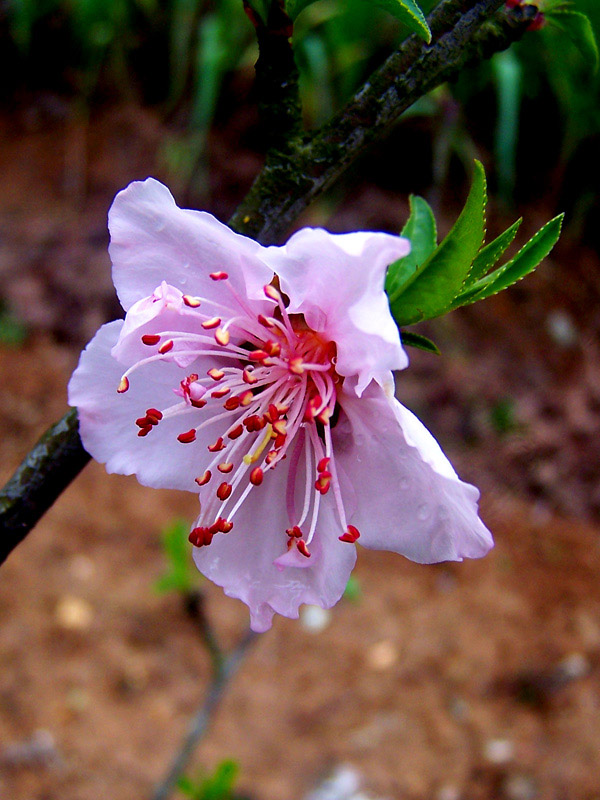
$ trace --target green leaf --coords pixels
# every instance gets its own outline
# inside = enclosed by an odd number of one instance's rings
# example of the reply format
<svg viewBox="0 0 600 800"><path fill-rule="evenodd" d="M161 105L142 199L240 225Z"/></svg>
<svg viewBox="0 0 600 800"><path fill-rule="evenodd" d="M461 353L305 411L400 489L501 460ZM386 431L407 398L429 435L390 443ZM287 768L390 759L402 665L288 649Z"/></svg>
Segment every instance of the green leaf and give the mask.
<svg viewBox="0 0 600 800"><path fill-rule="evenodd" d="M435 343L426 337L422 335L406 330L401 330L400 333L402 344L414 347L440 356L440 351Z"/></svg>
<svg viewBox="0 0 600 800"><path fill-rule="evenodd" d="M389 12L414 33L428 43L431 41L431 33L425 17L420 8L414 0L372 0L375 4Z"/></svg>
<svg viewBox="0 0 600 800"><path fill-rule="evenodd" d="M545 12L545 18L569 37L578 48L585 61L591 66L593 70L597 71L600 61L599 51L593 27L588 17L584 14L564 6L556 6Z"/></svg>
<svg viewBox="0 0 600 800"><path fill-rule="evenodd" d="M485 231L486 183L484 170L480 162L476 161L472 185L464 208L450 232L428 259L416 269L402 287L390 295L390 305L393 316L400 327L440 315L446 311L459 292L477 254L482 245Z"/></svg>
<svg viewBox="0 0 600 800"><path fill-rule="evenodd" d="M520 280L536 268L539 264L549 253L556 243L559 237L564 215L562 213L544 225L521 249L514 257L504 265L480 280L471 285L467 290L459 294L452 305L453 308L483 299L499 292Z"/></svg>
<svg viewBox="0 0 600 800"><path fill-rule="evenodd" d="M389 12L412 32L429 43L431 39L431 33L423 12L414 0L368 0L371 2ZM286 12L293 21L307 7L317 0L286 0L285 4ZM252 0L255 5L257 0Z"/></svg>
<svg viewBox="0 0 600 800"><path fill-rule="evenodd" d="M496 263L502 256L513 240L522 222L522 217L509 228L480 250L476 257L463 286L468 287L484 276Z"/></svg>
<svg viewBox="0 0 600 800"><path fill-rule="evenodd" d="M386 281L386 291L390 297L399 292L420 264L423 264L436 248L437 242L437 235L435 218L429 205L422 197L411 195L409 199L410 209L410 216L400 234L411 241L411 251L409 255L396 261L389 266Z"/></svg>
<svg viewBox="0 0 600 800"><path fill-rule="evenodd" d="M169 591L176 591L184 594L193 590L197 580L197 572L192 566L188 542L189 525L185 520L177 519L164 528L161 535L164 554L167 561L167 571L155 582L155 590L161 593Z"/></svg>

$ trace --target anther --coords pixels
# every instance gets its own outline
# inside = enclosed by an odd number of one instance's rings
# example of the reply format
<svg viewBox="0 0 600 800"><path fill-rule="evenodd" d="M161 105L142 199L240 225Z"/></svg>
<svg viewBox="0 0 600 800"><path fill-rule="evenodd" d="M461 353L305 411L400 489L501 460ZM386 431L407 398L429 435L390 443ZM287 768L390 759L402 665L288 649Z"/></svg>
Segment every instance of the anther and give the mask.
<svg viewBox="0 0 600 800"><path fill-rule="evenodd" d="M241 423L236 426L227 434L228 438L233 439L231 440L238 438L243 432L243 427Z"/></svg>
<svg viewBox="0 0 600 800"><path fill-rule="evenodd" d="M297 539L296 545L299 552L304 556L308 558L312 555L311 554L303 538Z"/></svg>
<svg viewBox="0 0 600 800"><path fill-rule="evenodd" d="M224 387L220 389L217 389L211 392L211 397L216 398L221 398L225 396L231 391L230 387Z"/></svg>
<svg viewBox="0 0 600 800"><path fill-rule="evenodd" d="M220 381L225 375L224 371L220 370L215 367L212 367L207 371L207 375L216 381Z"/></svg>
<svg viewBox="0 0 600 800"><path fill-rule="evenodd" d="M146 413L147 417L152 424L157 424L163 418L163 414L160 410L153 408L147 408Z"/></svg>
<svg viewBox="0 0 600 800"><path fill-rule="evenodd" d="M259 467L255 467L250 474L250 481L253 485L257 486L261 484L263 480L263 470Z"/></svg>
<svg viewBox="0 0 600 800"><path fill-rule="evenodd" d="M233 528L234 522L221 518L218 519L219 528L221 533L226 534L230 532Z"/></svg>
<svg viewBox="0 0 600 800"><path fill-rule="evenodd" d="M241 406L246 407L251 403L254 397L252 390L247 390L239 395L238 396Z"/></svg>
<svg viewBox="0 0 600 800"><path fill-rule="evenodd" d="M121 378L119 385L117 389L117 393L122 393L126 392L129 388L129 382L128 378L125 376Z"/></svg>
<svg viewBox="0 0 600 800"><path fill-rule="evenodd" d="M271 328L274 327L274 321L271 319L262 314L258 314L257 318L259 323L263 326L267 328Z"/></svg>
<svg viewBox="0 0 600 800"><path fill-rule="evenodd" d="M197 298L189 295L183 295L182 299L185 305L192 308L197 308L201 305L201 301Z"/></svg>
<svg viewBox="0 0 600 800"><path fill-rule="evenodd" d="M269 284L264 286L264 292L267 297L277 302L281 301L281 295L274 286Z"/></svg>
<svg viewBox="0 0 600 800"><path fill-rule="evenodd" d="M230 340L230 336L229 331L219 328L214 332L214 337L217 343L222 346L226 346Z"/></svg>
<svg viewBox="0 0 600 800"><path fill-rule="evenodd" d="M285 436L287 432L287 427L286 420L281 419L277 419L272 423L273 429L276 434L280 435Z"/></svg>
<svg viewBox="0 0 600 800"><path fill-rule="evenodd" d="M210 480L212 476L211 471L207 469L202 476L196 477L195 481L199 486L203 486L207 484Z"/></svg>
<svg viewBox="0 0 600 800"><path fill-rule="evenodd" d="M209 445L207 449L211 452L217 452L225 448L225 445L222 437L219 437L214 444L210 445Z"/></svg>
<svg viewBox="0 0 600 800"><path fill-rule="evenodd" d="M346 532L342 535L338 537L340 541L344 542L353 543L360 537L360 533L356 527L352 525L348 525Z"/></svg>
<svg viewBox="0 0 600 800"><path fill-rule="evenodd" d="M229 277L227 272L223 271L218 271L216 272L210 273L209 276L212 280L216 281L225 280Z"/></svg>
<svg viewBox="0 0 600 800"><path fill-rule="evenodd" d="M152 425L146 425L148 426L141 427L137 435L141 437L146 436L152 429Z"/></svg>
<svg viewBox="0 0 600 800"><path fill-rule="evenodd" d="M217 328L221 323L221 317L213 317L201 323L201 326L206 330Z"/></svg>
<svg viewBox="0 0 600 800"><path fill-rule="evenodd" d="M178 441L182 443L190 443L196 440L196 430L197 429L193 428L188 431L182 433L177 436Z"/></svg>
<svg viewBox="0 0 600 800"><path fill-rule="evenodd" d="M271 356L276 357L280 355L281 351L281 344L269 340L264 344L264 349L270 357Z"/></svg>
<svg viewBox="0 0 600 800"><path fill-rule="evenodd" d="M287 535L292 538L300 538L302 537L302 533L300 527L296 525L292 527L287 529L286 530Z"/></svg>
<svg viewBox="0 0 600 800"><path fill-rule="evenodd" d="M173 340L170 339L166 341L158 348L158 352L162 355L162 354L166 354L168 352L173 348L174 344Z"/></svg>
<svg viewBox="0 0 600 800"><path fill-rule="evenodd" d="M227 474L231 472L233 470L234 464L230 462L224 462L220 464L219 464L217 468L222 473Z"/></svg>
<svg viewBox="0 0 600 800"><path fill-rule="evenodd" d="M246 368L242 372L243 381L248 384L253 384L257 382L258 378L252 374L253 373Z"/></svg>
<svg viewBox="0 0 600 800"><path fill-rule="evenodd" d="M234 410L238 408L240 404L239 396L232 396L226 400L223 406L226 410Z"/></svg>
<svg viewBox="0 0 600 800"><path fill-rule="evenodd" d="M220 484L217 490L216 495L219 500L224 501L229 498L232 492L232 485L226 482Z"/></svg>
<svg viewBox="0 0 600 800"><path fill-rule="evenodd" d="M252 361L263 361L268 358L268 354L265 350L257 349L258 350L251 351L248 355L248 359Z"/></svg>
<svg viewBox="0 0 600 800"><path fill-rule="evenodd" d="M143 344L150 346L157 344L160 340L160 335L151 334L147 334L140 337Z"/></svg>
<svg viewBox="0 0 600 800"><path fill-rule="evenodd" d="M327 470L328 465L330 461L330 457L324 457L318 462L317 466L317 470L320 474L321 473Z"/></svg>
<svg viewBox="0 0 600 800"><path fill-rule="evenodd" d="M289 359L288 368L290 372L296 375L301 375L304 373L303 360L301 357L296 357Z"/></svg>

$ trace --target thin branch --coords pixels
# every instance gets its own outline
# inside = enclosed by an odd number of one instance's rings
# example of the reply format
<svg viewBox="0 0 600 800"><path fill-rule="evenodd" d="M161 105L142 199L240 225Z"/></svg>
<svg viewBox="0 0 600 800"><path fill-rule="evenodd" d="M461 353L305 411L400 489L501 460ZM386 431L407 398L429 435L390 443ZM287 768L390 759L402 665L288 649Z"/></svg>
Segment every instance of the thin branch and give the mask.
<svg viewBox="0 0 600 800"><path fill-rule="evenodd" d="M535 6L519 6L494 13L505 0L444 0L428 18L434 40L428 45L411 36L381 67L334 120L315 134L298 140L284 151L272 152L248 195L229 222L231 228L266 243L276 241L289 225L314 198L332 184L371 141L382 135L404 110L433 88L450 79L467 64L490 57L521 37L537 10ZM76 412L72 410L50 429L27 456L0 495L0 564L20 542L89 460L79 440Z"/></svg>
<svg viewBox="0 0 600 800"><path fill-rule="evenodd" d="M198 743L206 731L223 695L225 689L239 667L248 648L258 636L249 629L234 650L224 660L219 667L215 669L204 700L191 722L188 731L183 740L181 746L164 779L159 785L152 796L152 800L167 800L171 793L176 787L178 779L182 776L195 750Z"/></svg>

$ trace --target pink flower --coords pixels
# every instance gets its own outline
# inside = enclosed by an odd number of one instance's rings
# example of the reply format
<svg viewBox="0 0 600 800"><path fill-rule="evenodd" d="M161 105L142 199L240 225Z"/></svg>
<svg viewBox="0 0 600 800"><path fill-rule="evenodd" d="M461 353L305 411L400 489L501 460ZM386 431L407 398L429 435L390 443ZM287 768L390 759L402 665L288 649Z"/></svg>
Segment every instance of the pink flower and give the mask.
<svg viewBox="0 0 600 800"><path fill-rule="evenodd" d="M367 232L334 235L320 229L301 229L282 247L265 247L230 230L207 213L179 209L166 187L150 179L132 184L117 196L109 215L114 282L127 317L103 326L83 353L69 386L69 401L78 408L83 446L112 473L136 474L141 484L199 492L201 512L190 536L199 570L249 607L254 630L268 630L275 612L295 619L302 602L331 607L340 599L356 559L355 540L369 548L391 550L423 564L485 555L493 543L477 512L478 490L460 481L432 436L413 415L393 398L393 371L408 364L383 288L387 264L409 252L409 242L397 236Z"/></svg>

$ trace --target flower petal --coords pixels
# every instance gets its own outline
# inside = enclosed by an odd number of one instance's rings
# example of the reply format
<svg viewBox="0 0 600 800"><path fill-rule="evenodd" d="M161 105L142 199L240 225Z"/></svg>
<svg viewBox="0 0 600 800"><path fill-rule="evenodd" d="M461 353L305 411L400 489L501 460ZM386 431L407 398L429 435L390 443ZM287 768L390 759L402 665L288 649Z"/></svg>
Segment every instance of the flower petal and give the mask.
<svg viewBox="0 0 600 800"><path fill-rule="evenodd" d="M279 276L282 288L290 298L289 313L303 313L309 326L337 344L336 371L343 376L357 376L356 393L360 396L372 379L382 382L389 370L402 369L408 365L408 358L401 345L397 327L391 315L384 285L388 264L408 254L410 245L406 238L378 232L361 232L345 234L332 234L322 229L305 228L293 235L284 247L267 247L264 258Z"/></svg>
<svg viewBox="0 0 600 800"><path fill-rule="evenodd" d="M284 462L266 476L261 486L254 489L235 516L233 530L227 534L216 534L209 547L194 548L194 558L199 569L208 578L222 587L228 596L240 599L249 606L253 630L261 632L271 627L273 614L278 613L289 618L298 618L300 605L305 603L330 608L341 598L356 559L356 548L338 540L339 526L335 519L332 503L321 503L317 532L310 546L310 559L297 554L287 559L285 530L290 524L286 513L285 498L287 475ZM283 565L288 561L294 562L294 557L299 566Z"/></svg>
<svg viewBox="0 0 600 800"><path fill-rule="evenodd" d="M184 445L176 439L178 434L198 424L210 415L208 408L186 415L163 420L144 437L139 437L135 419L144 415L148 408L163 409L173 405L177 398L172 391L187 373L172 362L162 362L144 366L132 377L128 391L120 395L116 392L124 367L110 355L118 339L124 322L118 320L102 326L83 352L78 366L69 382L69 403L78 408L79 428L84 448L98 461L105 463L108 473L135 474L142 484L157 488L172 488L197 492L198 486L193 479L204 472L208 458L206 448L217 435L210 425L200 432L195 442Z"/></svg>
<svg viewBox="0 0 600 800"><path fill-rule="evenodd" d="M475 487L460 481L435 440L423 425L394 399L389 400L378 386L372 384L359 400L353 393L340 392L339 400L343 411L333 433L336 462L341 467L342 493L346 491L344 484L348 480L351 485L347 490L356 500L356 510L349 521L361 531L360 543L372 549L384 549L399 553L418 563L432 563L485 555L493 545L491 535L478 516L477 500L480 494Z"/></svg>
<svg viewBox="0 0 600 800"><path fill-rule="evenodd" d="M265 249L249 238L237 234L208 213L178 208L168 188L151 177L142 182L134 182L116 196L109 213L109 227L111 235L110 254L113 264L113 280L123 308L127 310L137 301L150 295L165 279L185 293L222 301L224 295L208 275L218 271L226 271L237 290L253 297L261 296L262 286L272 280L272 270L261 261L260 254Z"/></svg>

